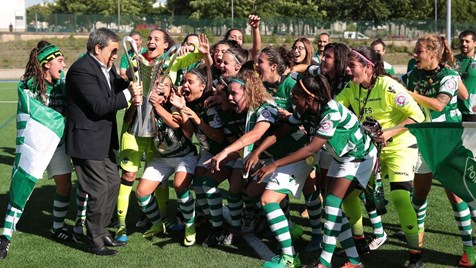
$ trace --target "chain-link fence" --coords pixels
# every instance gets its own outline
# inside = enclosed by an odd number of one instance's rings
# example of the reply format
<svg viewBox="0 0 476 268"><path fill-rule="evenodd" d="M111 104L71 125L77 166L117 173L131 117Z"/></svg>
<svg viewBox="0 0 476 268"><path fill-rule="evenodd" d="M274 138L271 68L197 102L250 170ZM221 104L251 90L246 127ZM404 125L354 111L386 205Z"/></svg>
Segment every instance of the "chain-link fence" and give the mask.
<svg viewBox="0 0 476 268"><path fill-rule="evenodd" d="M207 19L195 20L180 16L151 16L145 17L117 16L111 15L107 16L92 14L85 15L77 14L51 14L42 16L35 14L28 14L28 22L27 31L32 32L88 32L99 27L107 27L120 32L128 32L133 29L142 30L159 28L166 29L175 34L184 35L190 33L205 33L221 37L229 28L238 28L243 30L246 34L250 34L251 29L247 25L247 19L239 18L231 19ZM414 39L426 32L438 32L442 33L446 31L446 22L442 20L426 20L418 21L402 20L382 21L378 22L372 21L343 22L339 21L322 21L306 18L299 18L280 17L269 19L262 19L260 29L262 35L314 36L321 32L326 32L335 38L358 38L358 33L366 37L373 38L380 37L398 39ZM469 24L453 24L452 29L456 36L460 31L471 28ZM350 32L357 33L352 35L347 34Z"/></svg>

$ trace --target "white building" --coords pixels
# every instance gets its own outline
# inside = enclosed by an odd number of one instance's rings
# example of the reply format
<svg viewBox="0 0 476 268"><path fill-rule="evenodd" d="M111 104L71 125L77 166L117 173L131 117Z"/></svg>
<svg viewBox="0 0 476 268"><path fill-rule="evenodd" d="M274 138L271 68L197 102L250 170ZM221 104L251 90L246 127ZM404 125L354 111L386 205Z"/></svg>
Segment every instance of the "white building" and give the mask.
<svg viewBox="0 0 476 268"><path fill-rule="evenodd" d="M16 32L24 32L26 29L26 11L25 0L8 0L9 4L3 5L0 11L0 31L9 31L9 26L12 25L13 31Z"/></svg>

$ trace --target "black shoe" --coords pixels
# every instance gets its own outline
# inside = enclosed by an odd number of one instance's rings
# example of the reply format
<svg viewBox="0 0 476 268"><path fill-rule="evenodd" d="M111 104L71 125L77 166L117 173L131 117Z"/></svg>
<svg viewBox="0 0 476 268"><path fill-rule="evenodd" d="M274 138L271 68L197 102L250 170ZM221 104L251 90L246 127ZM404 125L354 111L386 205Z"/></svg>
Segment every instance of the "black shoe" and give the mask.
<svg viewBox="0 0 476 268"><path fill-rule="evenodd" d="M365 256L369 254L370 254L370 249L368 243L365 239L357 239L359 240L354 240L356 247L357 251L359 254L359 256Z"/></svg>
<svg viewBox="0 0 476 268"><path fill-rule="evenodd" d="M67 242L72 241L78 242L78 239L71 233L66 229L62 229L62 230L55 232L52 229L51 231L52 233L52 237L56 240L63 241Z"/></svg>
<svg viewBox="0 0 476 268"><path fill-rule="evenodd" d="M108 256L117 255L119 252L115 250L110 249L104 246L100 248L92 248L88 251L90 251L90 253L101 256Z"/></svg>
<svg viewBox="0 0 476 268"><path fill-rule="evenodd" d="M108 227L113 228L119 228L120 224L119 225L119 221L118 221L116 216L115 215L112 219L111 217L111 220L108 226Z"/></svg>
<svg viewBox="0 0 476 268"><path fill-rule="evenodd" d="M366 240L364 239L354 239L355 246L358 253L360 257L368 255L370 253L370 249L368 244ZM335 255L341 257L345 257L346 255L345 250L343 249L340 250L335 252Z"/></svg>
<svg viewBox="0 0 476 268"><path fill-rule="evenodd" d="M105 236L103 240L104 240L105 247L106 246L113 247L117 247L124 246L127 244L124 242L118 241L114 239L110 236Z"/></svg>
<svg viewBox="0 0 476 268"><path fill-rule="evenodd" d="M216 246L222 243L225 238L225 233L222 231L224 230L212 230L212 232L205 240L202 244L202 246L207 247L211 247Z"/></svg>
<svg viewBox="0 0 476 268"><path fill-rule="evenodd" d="M2 259L6 258L9 249L10 243L10 242L4 235L0 236L0 259Z"/></svg>
<svg viewBox="0 0 476 268"><path fill-rule="evenodd" d="M419 268L423 267L423 260L421 252L417 253L410 253L410 259L409 263L407 267L410 268Z"/></svg>

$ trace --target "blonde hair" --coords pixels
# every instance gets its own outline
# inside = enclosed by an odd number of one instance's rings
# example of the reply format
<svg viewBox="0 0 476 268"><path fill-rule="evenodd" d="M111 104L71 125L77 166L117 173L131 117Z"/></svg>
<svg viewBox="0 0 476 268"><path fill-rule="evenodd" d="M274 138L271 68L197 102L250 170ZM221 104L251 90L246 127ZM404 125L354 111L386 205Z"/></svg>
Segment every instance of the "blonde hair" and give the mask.
<svg viewBox="0 0 476 268"><path fill-rule="evenodd" d="M235 77L231 79L231 83L235 80L242 81L244 85L240 83L244 89L245 97L247 98L250 109L256 109L261 105L266 102L272 101L273 99L272 94L268 93L261 80L259 76L255 71L250 70L246 70L240 73Z"/></svg>
<svg viewBox="0 0 476 268"><path fill-rule="evenodd" d="M445 37L435 34L426 34L417 40L417 44L419 43L424 45L426 49L431 51L435 51L440 65L445 65L454 66L454 62L455 62L453 54L447 42Z"/></svg>

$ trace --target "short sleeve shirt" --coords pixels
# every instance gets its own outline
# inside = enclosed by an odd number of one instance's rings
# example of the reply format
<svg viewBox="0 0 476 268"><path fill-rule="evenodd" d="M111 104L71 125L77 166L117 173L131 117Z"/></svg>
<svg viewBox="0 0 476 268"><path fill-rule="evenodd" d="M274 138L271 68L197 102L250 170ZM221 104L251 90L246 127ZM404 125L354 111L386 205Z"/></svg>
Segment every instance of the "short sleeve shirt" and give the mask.
<svg viewBox="0 0 476 268"><path fill-rule="evenodd" d="M340 162L347 162L356 159L363 159L374 146L370 138L361 126L356 116L341 104L334 100L330 100L322 109L321 116L317 116L307 113L301 115L295 111L289 119L290 124L302 124L310 137L317 136L327 140L324 149L336 160Z"/></svg>
<svg viewBox="0 0 476 268"><path fill-rule="evenodd" d="M427 71L419 69L415 69L407 74L403 80L409 90L416 91L420 94L431 98L435 98L440 94L445 94L450 97L450 101L441 112L422 107L421 108L425 115L426 121L439 122L459 122L462 120L460 112L457 105L457 93L459 76L457 72L447 67L442 67L435 75L435 71Z"/></svg>

